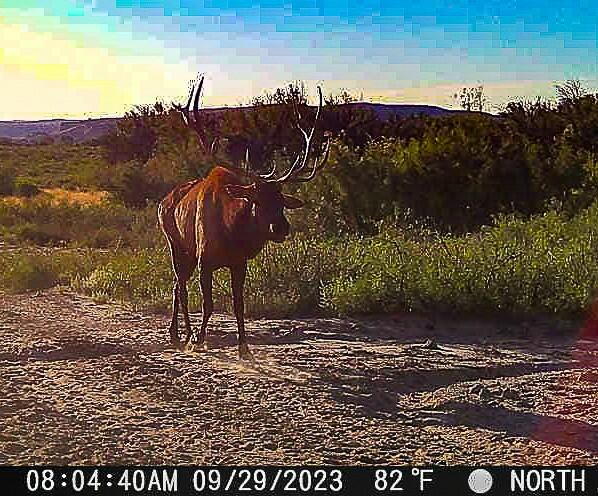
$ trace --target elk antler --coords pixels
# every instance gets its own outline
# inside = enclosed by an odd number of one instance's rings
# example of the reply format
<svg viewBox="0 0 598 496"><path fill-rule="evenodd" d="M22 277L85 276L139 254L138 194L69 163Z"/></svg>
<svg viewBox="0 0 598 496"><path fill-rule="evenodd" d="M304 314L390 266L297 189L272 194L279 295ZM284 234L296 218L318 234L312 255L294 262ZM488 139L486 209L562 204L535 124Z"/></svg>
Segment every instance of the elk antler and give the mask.
<svg viewBox="0 0 598 496"><path fill-rule="evenodd" d="M251 171L250 158L250 150L249 145L246 149L245 157L243 163L243 167L242 169L245 174L253 180L256 181L266 182L272 178L276 171L276 166L274 163L271 170L267 174L262 174Z"/></svg>
<svg viewBox="0 0 598 496"><path fill-rule="evenodd" d="M311 171L307 176L301 177L294 175L288 182L306 182L312 180L316 175L326 164L328 160L330 148L330 136L328 136L325 147L323 158L320 156L316 157L314 161L314 165Z"/></svg>
<svg viewBox="0 0 598 496"><path fill-rule="evenodd" d="M310 173L306 176L302 177L298 175L306 168L309 157L312 141L321 111L323 102L322 88L318 86L319 101L313 125L309 133L302 128L300 123L301 117L295 101L293 107L296 118L296 125L303 137L305 142L305 148L297 157L289 169L281 176L270 181L279 183L290 182L305 182L314 178L317 172L323 168L327 161L329 156L330 142L329 136L325 147L325 151L322 161L319 156L315 158L313 166Z"/></svg>
<svg viewBox="0 0 598 496"><path fill-rule="evenodd" d="M305 147L299 154L291 166L282 176L275 178L276 172L276 163L268 173L260 174L250 171L249 147L246 151L243 169L246 175L256 181L281 183L288 182L306 182L314 178L318 171L322 169L328 160L330 147L330 137L328 137L323 158L316 157L310 172L307 176L300 176L301 172L305 170L310 154L312 141L323 104L322 88L318 86L319 102L313 125L309 133L302 128L300 123L301 117L296 102L292 102L296 120L296 126L304 137ZM218 142L218 138L214 138L208 147L208 139L204 128L200 125L199 112L199 103L205 77L202 73L191 87L187 103L184 107L180 105L173 105L181 113L185 125L196 132L201 147L206 155L213 156Z"/></svg>
<svg viewBox="0 0 598 496"><path fill-rule="evenodd" d="M187 103L185 107L178 105L173 105L177 110L181 112L183 120L186 126L195 131L198 137L200 145L206 155L210 156L214 154L217 142L217 138L214 139L208 147L208 139L204 129L200 126L199 111L199 104L205 76L202 74L198 77L198 81L192 85Z"/></svg>

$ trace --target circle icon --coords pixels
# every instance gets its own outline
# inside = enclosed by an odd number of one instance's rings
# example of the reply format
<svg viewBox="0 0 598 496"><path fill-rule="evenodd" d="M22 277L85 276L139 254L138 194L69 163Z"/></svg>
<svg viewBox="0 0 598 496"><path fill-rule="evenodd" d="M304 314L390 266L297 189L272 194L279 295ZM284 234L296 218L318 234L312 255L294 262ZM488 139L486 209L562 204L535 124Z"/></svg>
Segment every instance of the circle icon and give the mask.
<svg viewBox="0 0 598 496"><path fill-rule="evenodd" d="M470 488L474 493L479 494L483 494L489 491L492 487L493 483L493 479L491 474L485 469L477 469L472 471L468 478L468 483Z"/></svg>

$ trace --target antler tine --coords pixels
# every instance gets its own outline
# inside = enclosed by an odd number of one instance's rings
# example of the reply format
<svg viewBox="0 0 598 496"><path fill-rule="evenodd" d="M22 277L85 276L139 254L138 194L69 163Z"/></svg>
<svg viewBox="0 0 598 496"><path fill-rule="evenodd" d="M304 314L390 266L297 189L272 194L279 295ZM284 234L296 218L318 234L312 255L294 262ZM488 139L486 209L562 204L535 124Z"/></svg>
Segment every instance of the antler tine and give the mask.
<svg viewBox="0 0 598 496"><path fill-rule="evenodd" d="M207 145L207 137L204 130L199 126L199 103L204 81L204 76L202 73L198 78L198 82L192 85L187 103L184 108L177 104L175 108L181 112L183 120L186 126L194 130L199 138L200 145L206 154L211 155L214 153L215 145L215 141L212 142L209 149ZM191 112L193 115L193 119L191 119Z"/></svg>
<svg viewBox="0 0 598 496"><path fill-rule="evenodd" d="M281 183L287 181L296 174L305 168L308 160L312 141L316 126L319 117L323 102L323 97L321 87L318 85L319 103L313 125L309 133L306 132L301 126L298 120L296 124L303 136L305 141L305 147L304 152L300 153L293 164L284 175L274 181ZM295 106L297 116L301 116L300 115Z"/></svg>
<svg viewBox="0 0 598 496"><path fill-rule="evenodd" d="M204 81L204 75L201 75L201 76L197 85L197 89L195 93L195 98L193 104L193 115L195 122L196 126L198 124L199 120L199 115L198 108Z"/></svg>
<svg viewBox="0 0 598 496"><path fill-rule="evenodd" d="M250 158L249 160L250 154L250 147L248 146L246 150L243 169L246 174L254 180L263 181L267 180L273 177L276 171L276 164L274 163L272 168L269 172L265 174L261 174L251 171Z"/></svg>
<svg viewBox="0 0 598 496"><path fill-rule="evenodd" d="M297 105L297 102L294 98L293 103L293 109L295 116L296 120L296 124L297 124L300 130L301 130L301 128L299 124L301 120L302 117Z"/></svg>
<svg viewBox="0 0 598 496"><path fill-rule="evenodd" d="M328 137L325 149L324 155L321 161L319 156L315 159L313 168L308 176L301 177L295 176L288 181L291 182L307 182L313 179L318 172L323 169L327 162L329 157L331 139Z"/></svg>
<svg viewBox="0 0 598 496"><path fill-rule="evenodd" d="M186 126L190 126L189 111L195 89L195 85L193 83L190 90L188 99L187 104L183 107L177 104L173 106L177 109L177 110L181 112L182 118Z"/></svg>
<svg viewBox="0 0 598 496"><path fill-rule="evenodd" d="M210 148L210 155L214 155L215 152L219 144L219 140L217 137L213 139Z"/></svg>
<svg viewBox="0 0 598 496"><path fill-rule="evenodd" d="M250 173L250 150L249 145L246 149L244 164L244 168L247 173Z"/></svg>
<svg viewBox="0 0 598 496"><path fill-rule="evenodd" d="M260 173L260 178L264 180L270 179L271 178L275 175L276 171L276 163L274 162L271 170L267 173L262 175Z"/></svg>

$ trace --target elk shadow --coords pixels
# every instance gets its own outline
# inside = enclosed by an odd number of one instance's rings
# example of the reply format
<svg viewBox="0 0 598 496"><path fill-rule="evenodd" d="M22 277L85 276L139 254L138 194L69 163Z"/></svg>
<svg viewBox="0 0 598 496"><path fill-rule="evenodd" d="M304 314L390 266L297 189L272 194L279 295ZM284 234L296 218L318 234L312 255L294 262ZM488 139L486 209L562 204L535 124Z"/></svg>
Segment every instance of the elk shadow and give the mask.
<svg viewBox="0 0 598 496"><path fill-rule="evenodd" d="M246 322L249 344L260 345L297 344L311 340L317 340L321 341L330 340L354 342L373 342L392 339L392 334L387 332L355 332L357 328L361 329L355 321L340 321L316 319L303 319L301 320L251 320ZM227 347L237 343L237 330L236 323L231 319L222 319L208 327L207 340L212 347L218 348ZM197 317L191 321L194 328L200 324Z"/></svg>
<svg viewBox="0 0 598 496"><path fill-rule="evenodd" d="M532 440L544 442L549 444L588 451L593 454L598 454L598 426L579 421L565 419L525 412L518 412L499 406L482 405L463 402L447 402L442 405L443 411L447 413L442 420L442 425L462 426L490 430L496 432L503 432L510 436L522 437Z"/></svg>
<svg viewBox="0 0 598 496"><path fill-rule="evenodd" d="M463 367L432 369L397 369L389 367L367 370L358 375L353 372L340 373L323 370L311 383L328 391L336 401L352 406L355 410L356 415L378 418L390 419L403 416L397 408L397 400L400 395L413 393L428 392L458 383L481 380L514 377L535 373L561 371L576 368L574 364L567 363L537 364L517 363L490 367Z"/></svg>
<svg viewBox="0 0 598 496"><path fill-rule="evenodd" d="M477 320L454 321L447 319L446 323L440 324L432 317L408 315L402 318L384 317L375 317L365 320L343 318L265 319L246 320L246 326L250 345L299 344L306 341L343 341L349 343L396 343L401 345L423 343L430 338L438 344L489 345L497 343L512 350L530 352L530 341L563 350L563 356L567 355L570 347L579 340L577 323L560 324L555 328L544 322L537 323L529 322L504 324L500 322ZM236 343L237 330L235 320L228 315L220 314L208 328L207 341L214 347L225 347ZM193 314L191 318L193 328L200 327L201 314Z"/></svg>
<svg viewBox="0 0 598 496"><path fill-rule="evenodd" d="M136 356L140 354L147 354L167 350L169 346L166 341L162 344L150 344L143 346L106 341L92 341L88 339L79 337L60 340L52 344L24 350L15 353L5 352L0 352L0 361L10 365L27 363L33 361L51 362L67 360L92 359L97 359L114 355L125 355Z"/></svg>

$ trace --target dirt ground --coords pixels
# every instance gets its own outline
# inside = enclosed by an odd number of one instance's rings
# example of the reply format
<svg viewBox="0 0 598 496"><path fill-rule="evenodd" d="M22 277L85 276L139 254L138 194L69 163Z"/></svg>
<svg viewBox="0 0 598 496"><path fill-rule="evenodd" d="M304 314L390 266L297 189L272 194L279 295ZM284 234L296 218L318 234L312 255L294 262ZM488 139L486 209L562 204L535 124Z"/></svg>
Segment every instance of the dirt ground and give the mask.
<svg viewBox="0 0 598 496"><path fill-rule="evenodd" d="M248 325L255 362L238 361L235 326L232 317L220 314L213 318L207 354L183 352L167 348L167 317L134 313L121 306L99 304L62 288L28 295L0 295L0 463L21 464L324 464L598 464L598 343L549 324L496 323L409 316L366 320L315 319L295 320L249 320Z"/></svg>

